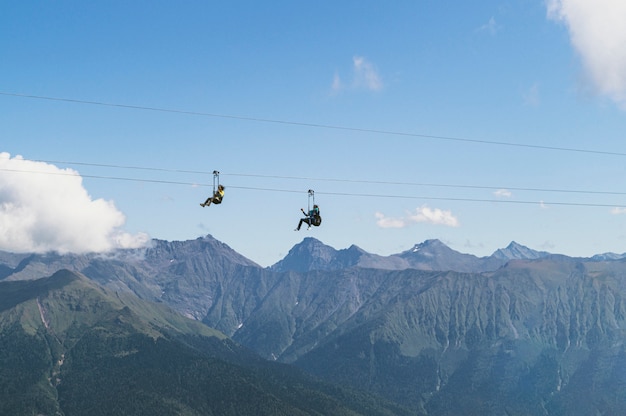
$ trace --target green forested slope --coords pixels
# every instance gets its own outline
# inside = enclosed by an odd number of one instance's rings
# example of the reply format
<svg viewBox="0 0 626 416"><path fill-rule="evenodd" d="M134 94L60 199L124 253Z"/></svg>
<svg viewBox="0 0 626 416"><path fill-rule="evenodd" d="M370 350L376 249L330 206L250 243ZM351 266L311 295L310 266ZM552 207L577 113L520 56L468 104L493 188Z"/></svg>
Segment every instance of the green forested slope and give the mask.
<svg viewBox="0 0 626 416"><path fill-rule="evenodd" d="M396 406L358 393L320 383L293 367L266 361L237 345L218 332L182 317L159 305L148 304L135 298L126 298L107 291L82 276L61 270L50 278L29 281L0 283L0 414L5 415L225 415L379 415L410 414Z"/></svg>

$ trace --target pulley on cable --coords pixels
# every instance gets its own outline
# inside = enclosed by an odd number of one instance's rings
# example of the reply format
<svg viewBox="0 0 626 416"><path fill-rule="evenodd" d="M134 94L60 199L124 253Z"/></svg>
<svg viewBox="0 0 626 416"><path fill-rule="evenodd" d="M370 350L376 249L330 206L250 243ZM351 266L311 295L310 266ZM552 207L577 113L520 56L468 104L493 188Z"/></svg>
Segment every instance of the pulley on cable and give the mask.
<svg viewBox="0 0 626 416"><path fill-rule="evenodd" d="M200 204L202 207L209 206L213 203L214 204L221 204L222 200L223 200L225 187L220 184L219 175L219 171L215 170L213 172L213 191L212 195L207 198L205 202Z"/></svg>
<svg viewBox="0 0 626 416"><path fill-rule="evenodd" d="M303 223L309 224L308 225L307 229L309 229L313 226L320 226L322 221L319 207L315 201L315 194L313 190L309 189L308 192L308 208L306 212L301 208L302 213L305 215L305 218L300 219L299 223L295 231L299 231Z"/></svg>

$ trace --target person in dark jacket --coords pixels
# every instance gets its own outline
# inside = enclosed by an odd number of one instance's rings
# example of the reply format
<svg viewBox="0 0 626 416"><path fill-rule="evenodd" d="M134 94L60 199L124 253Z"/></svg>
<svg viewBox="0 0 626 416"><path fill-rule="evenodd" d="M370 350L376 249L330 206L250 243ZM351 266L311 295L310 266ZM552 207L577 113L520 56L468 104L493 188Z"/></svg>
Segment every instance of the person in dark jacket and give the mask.
<svg viewBox="0 0 626 416"><path fill-rule="evenodd" d="M301 210L304 215L305 213L305 218L300 219L299 223L297 227L294 231L299 231L303 223L309 224L307 229L309 229L313 226L318 226L321 224L321 220L320 211L318 205L313 205L313 209L306 213L303 208Z"/></svg>

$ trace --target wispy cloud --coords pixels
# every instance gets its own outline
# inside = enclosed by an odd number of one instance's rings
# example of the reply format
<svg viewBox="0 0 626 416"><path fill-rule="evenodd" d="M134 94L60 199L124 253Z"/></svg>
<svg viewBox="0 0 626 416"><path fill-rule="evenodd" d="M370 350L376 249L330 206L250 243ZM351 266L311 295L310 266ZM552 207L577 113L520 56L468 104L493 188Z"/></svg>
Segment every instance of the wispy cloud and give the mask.
<svg viewBox="0 0 626 416"><path fill-rule="evenodd" d="M539 245L539 249L547 251L553 251L556 247L556 245L550 241L548 240L546 241L545 241Z"/></svg>
<svg viewBox="0 0 626 416"><path fill-rule="evenodd" d="M383 213L377 212L375 214L377 221L377 225L382 228L404 228L416 223L427 223L452 227L457 227L459 223L458 219L448 210L442 210L437 208L433 209L425 205L419 207L413 212L407 212L405 216L397 218L389 217L385 216Z"/></svg>
<svg viewBox="0 0 626 416"><path fill-rule="evenodd" d="M471 241L469 239L465 241L464 246L466 248L474 250L475 249L482 249L486 246L483 243L479 242L480 243L475 243Z"/></svg>
<svg viewBox="0 0 626 416"><path fill-rule="evenodd" d="M479 27L477 31L487 33L493 36L494 35L499 31L499 27L496 22L495 18L492 16L487 23Z"/></svg>
<svg viewBox="0 0 626 416"><path fill-rule="evenodd" d="M512 194L509 190L505 189L499 189L493 192L493 194L497 197L505 198L509 198L513 195Z"/></svg>
<svg viewBox="0 0 626 416"><path fill-rule="evenodd" d="M383 89L383 82L375 66L365 58L360 56L355 56L353 59L352 71L347 82L345 83L337 71L334 75L331 90L336 93L347 89L356 90L360 90L379 91Z"/></svg>
<svg viewBox="0 0 626 416"><path fill-rule="evenodd" d="M337 92L344 88L343 87L341 79L338 73L336 72L333 77L332 90L336 92Z"/></svg>
<svg viewBox="0 0 626 416"><path fill-rule="evenodd" d="M537 84L533 84L532 86L522 93L523 103L528 106L535 107L539 106L541 102L539 87Z"/></svg>
<svg viewBox="0 0 626 416"><path fill-rule="evenodd" d="M610 210L611 214L616 215L621 215L626 214L626 208L620 207L615 207Z"/></svg>
<svg viewBox="0 0 626 416"><path fill-rule="evenodd" d="M42 162L25 160L20 156L12 157L7 153L0 153L0 168L3 172L0 178L0 250L15 252L43 252L54 251L62 253L103 252L116 248L140 247L148 243L149 237L143 233L132 235L121 230L126 218L115 206L113 202L100 199L92 200L82 184L82 177L73 169L61 169L53 165Z"/></svg>
<svg viewBox="0 0 626 416"><path fill-rule="evenodd" d="M374 91L381 90L383 86L382 81L376 69L373 64L362 57L353 57L354 77L353 85L357 88L363 88Z"/></svg>
<svg viewBox="0 0 626 416"><path fill-rule="evenodd" d="M626 46L626 2L622 0L596 0L592 1L572 0L547 0L547 12L549 18L563 23L567 26L572 44L581 57L585 72L589 78L596 92L608 97L626 109Z"/></svg>

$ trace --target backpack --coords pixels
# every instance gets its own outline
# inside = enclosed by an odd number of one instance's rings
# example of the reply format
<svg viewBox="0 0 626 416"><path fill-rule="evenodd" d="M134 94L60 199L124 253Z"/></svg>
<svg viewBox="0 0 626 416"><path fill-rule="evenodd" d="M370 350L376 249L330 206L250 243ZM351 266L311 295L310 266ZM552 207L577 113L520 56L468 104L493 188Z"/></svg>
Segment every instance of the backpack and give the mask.
<svg viewBox="0 0 626 416"><path fill-rule="evenodd" d="M320 226L322 221L322 219L319 213L319 209L318 212L313 216L312 221L312 225L315 226Z"/></svg>

